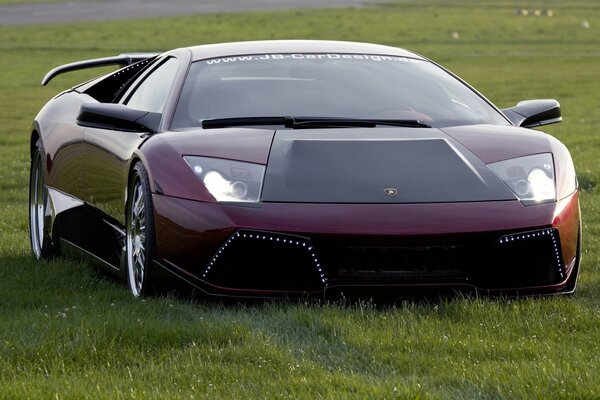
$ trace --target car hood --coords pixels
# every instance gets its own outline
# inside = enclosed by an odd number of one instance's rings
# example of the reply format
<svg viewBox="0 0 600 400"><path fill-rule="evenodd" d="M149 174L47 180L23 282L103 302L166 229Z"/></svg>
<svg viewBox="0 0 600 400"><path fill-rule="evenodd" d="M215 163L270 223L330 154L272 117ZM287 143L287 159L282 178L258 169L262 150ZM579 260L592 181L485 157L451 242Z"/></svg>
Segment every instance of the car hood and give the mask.
<svg viewBox="0 0 600 400"><path fill-rule="evenodd" d="M376 128L279 130L275 133L266 170L262 198L264 202L356 203L414 203L515 200L515 196L504 182L495 175L475 154L453 137L438 129L389 127Z"/></svg>

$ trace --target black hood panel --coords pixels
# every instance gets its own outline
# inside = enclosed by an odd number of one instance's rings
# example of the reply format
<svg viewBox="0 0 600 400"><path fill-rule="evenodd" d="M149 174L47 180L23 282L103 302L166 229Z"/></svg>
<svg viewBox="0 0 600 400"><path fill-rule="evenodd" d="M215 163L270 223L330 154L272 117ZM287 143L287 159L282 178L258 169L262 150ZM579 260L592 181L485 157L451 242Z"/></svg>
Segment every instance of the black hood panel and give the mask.
<svg viewBox="0 0 600 400"><path fill-rule="evenodd" d="M507 186L478 159L460 144L436 129L410 128L360 128L352 129L277 130L272 147L266 172L262 200L268 202L351 203L411 203L515 200L514 196Z"/></svg>

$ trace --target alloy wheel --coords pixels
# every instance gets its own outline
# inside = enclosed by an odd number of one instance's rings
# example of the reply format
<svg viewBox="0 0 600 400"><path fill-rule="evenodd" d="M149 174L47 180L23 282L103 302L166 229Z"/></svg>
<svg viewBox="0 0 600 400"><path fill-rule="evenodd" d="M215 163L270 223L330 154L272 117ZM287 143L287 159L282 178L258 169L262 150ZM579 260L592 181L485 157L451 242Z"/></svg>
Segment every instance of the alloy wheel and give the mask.
<svg viewBox="0 0 600 400"><path fill-rule="evenodd" d="M142 294L146 271L146 206L144 189L139 175L137 173L134 177L131 193L131 200L129 204L128 214L127 237L127 263L130 288L134 296L138 297Z"/></svg>

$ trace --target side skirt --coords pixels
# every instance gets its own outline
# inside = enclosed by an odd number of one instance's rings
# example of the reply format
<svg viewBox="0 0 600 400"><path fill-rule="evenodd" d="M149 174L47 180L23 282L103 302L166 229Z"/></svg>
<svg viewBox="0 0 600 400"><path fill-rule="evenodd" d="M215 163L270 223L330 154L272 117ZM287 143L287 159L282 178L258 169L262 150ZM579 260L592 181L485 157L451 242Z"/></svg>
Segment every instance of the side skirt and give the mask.
<svg viewBox="0 0 600 400"><path fill-rule="evenodd" d="M90 252L75 244L63 238L59 238L59 244L61 253L66 257L79 259L87 261L99 267L103 270L117 276L121 278L123 277L120 269L116 267Z"/></svg>

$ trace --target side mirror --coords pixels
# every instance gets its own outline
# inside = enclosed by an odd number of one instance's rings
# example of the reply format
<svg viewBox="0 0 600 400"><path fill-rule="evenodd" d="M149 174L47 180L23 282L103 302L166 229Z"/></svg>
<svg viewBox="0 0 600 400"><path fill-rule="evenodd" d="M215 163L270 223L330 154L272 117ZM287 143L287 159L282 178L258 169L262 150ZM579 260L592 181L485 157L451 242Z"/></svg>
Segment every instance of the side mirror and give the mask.
<svg viewBox="0 0 600 400"><path fill-rule="evenodd" d="M139 110L131 109L121 104L103 103L86 103L81 106L79 114L77 118L77 124L81 126L112 130L134 132L142 132L157 133L162 115L163 114Z"/></svg>
<svg viewBox="0 0 600 400"><path fill-rule="evenodd" d="M502 111L505 115L514 125L527 128L535 127L557 123L562 121L560 105L559 102L553 99L544 99L540 100L528 100L519 102L516 106L510 108L502 109Z"/></svg>

